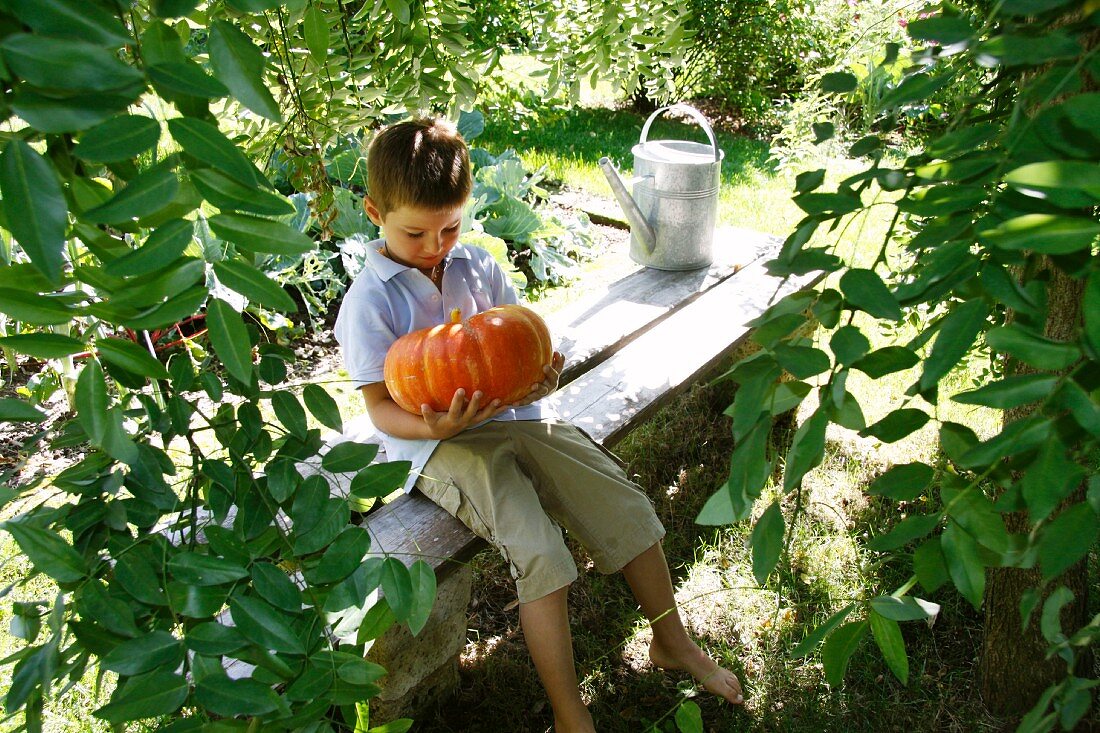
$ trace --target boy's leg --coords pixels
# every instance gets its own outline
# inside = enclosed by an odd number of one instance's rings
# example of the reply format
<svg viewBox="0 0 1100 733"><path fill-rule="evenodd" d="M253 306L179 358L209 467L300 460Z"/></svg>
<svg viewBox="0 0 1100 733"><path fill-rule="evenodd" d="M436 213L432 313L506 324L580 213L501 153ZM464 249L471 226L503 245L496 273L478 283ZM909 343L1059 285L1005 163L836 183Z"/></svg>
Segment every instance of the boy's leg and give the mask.
<svg viewBox="0 0 1100 733"><path fill-rule="evenodd" d="M688 635L677 609L670 575L661 545L657 543L625 565L622 571L645 615L651 622L653 641L650 648L650 659L656 667L686 671L702 684L705 689L735 704L743 703L742 691L738 678L731 672L721 667L702 650Z"/></svg>
<svg viewBox="0 0 1100 733"><path fill-rule="evenodd" d="M519 614L527 647L553 709L556 733L579 732L595 732L593 721L580 696L573 654L567 607L568 585L536 600L519 604Z"/></svg>

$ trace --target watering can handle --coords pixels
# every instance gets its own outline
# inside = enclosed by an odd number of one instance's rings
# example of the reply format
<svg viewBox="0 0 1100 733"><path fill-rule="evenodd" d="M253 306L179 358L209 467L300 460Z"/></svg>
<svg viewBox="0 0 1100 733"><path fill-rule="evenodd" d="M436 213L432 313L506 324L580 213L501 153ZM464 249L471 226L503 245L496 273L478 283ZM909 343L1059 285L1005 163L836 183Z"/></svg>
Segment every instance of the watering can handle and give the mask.
<svg viewBox="0 0 1100 733"><path fill-rule="evenodd" d="M681 103L671 105L659 108L651 114L643 126L640 137L640 143L646 143L649 130L655 118L664 112L669 110L686 113L699 123L707 135L714 152L715 162L720 160L720 153L713 130L703 114L691 106Z"/></svg>

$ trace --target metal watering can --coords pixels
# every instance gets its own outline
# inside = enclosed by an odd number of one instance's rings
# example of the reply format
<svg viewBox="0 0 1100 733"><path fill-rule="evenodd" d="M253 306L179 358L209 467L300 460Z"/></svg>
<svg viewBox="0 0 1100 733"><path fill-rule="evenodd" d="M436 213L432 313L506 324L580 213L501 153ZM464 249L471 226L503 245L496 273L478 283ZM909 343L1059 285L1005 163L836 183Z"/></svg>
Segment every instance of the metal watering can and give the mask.
<svg viewBox="0 0 1100 733"><path fill-rule="evenodd" d="M688 270L708 266L713 260L712 250L717 211L721 163L725 153L718 148L712 127L699 111L685 104L676 104L658 109L644 122L639 143L632 147L634 159L633 197L627 192L626 185L609 159L603 156L598 162L631 226L630 258L639 264L661 270ZM666 111L684 112L691 116L706 132L711 145L679 140L647 141L649 130L656 117Z"/></svg>

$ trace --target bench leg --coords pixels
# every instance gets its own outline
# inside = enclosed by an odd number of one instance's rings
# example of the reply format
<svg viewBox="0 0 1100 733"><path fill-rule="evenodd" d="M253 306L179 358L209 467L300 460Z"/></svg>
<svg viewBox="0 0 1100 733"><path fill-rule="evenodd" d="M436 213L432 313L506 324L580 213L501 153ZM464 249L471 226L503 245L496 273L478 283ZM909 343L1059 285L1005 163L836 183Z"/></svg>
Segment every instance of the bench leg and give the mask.
<svg viewBox="0 0 1100 733"><path fill-rule="evenodd" d="M367 659L385 667L389 673L381 682L382 692L370 702L370 724L374 726L405 717L417 718L454 691L459 681L458 658L466 643L473 574L469 566L463 566L447 576L437 589L436 600L428 622L415 638L405 626L395 625L374 643L366 655Z"/></svg>

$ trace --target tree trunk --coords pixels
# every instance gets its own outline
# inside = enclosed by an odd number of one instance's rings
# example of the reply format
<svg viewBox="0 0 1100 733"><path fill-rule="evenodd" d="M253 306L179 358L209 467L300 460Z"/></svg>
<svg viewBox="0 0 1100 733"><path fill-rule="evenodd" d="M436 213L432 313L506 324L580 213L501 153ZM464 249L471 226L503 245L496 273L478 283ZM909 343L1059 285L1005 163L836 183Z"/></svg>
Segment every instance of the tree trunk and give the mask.
<svg viewBox="0 0 1100 733"><path fill-rule="evenodd" d="M1036 703L1045 689L1065 676L1065 662L1059 658L1046 659L1047 643L1040 632L1038 618L1046 593L1038 605L1028 628L1021 629L1020 602L1025 590L1042 585L1039 569L991 568L988 574L984 600L985 618L980 674L981 693L988 710L995 715L1017 721ZM1048 266L1050 274L1048 312L1045 334L1055 340L1071 340L1077 337L1081 319L1084 281L1072 279L1053 266ZM1061 618L1064 629L1075 631L1087 623L1088 584L1086 563L1082 560L1050 584L1051 590L1063 584L1075 595L1073 601L1064 607ZM1028 533L1032 526L1026 512L1015 512L1004 517L1011 533ZM1005 423L1020 419L1030 413L1026 408L1006 411ZM1084 497L1085 487L1084 482L1062 505L1081 502ZM1010 364L1008 370L1018 374L1024 371L1018 364Z"/></svg>

